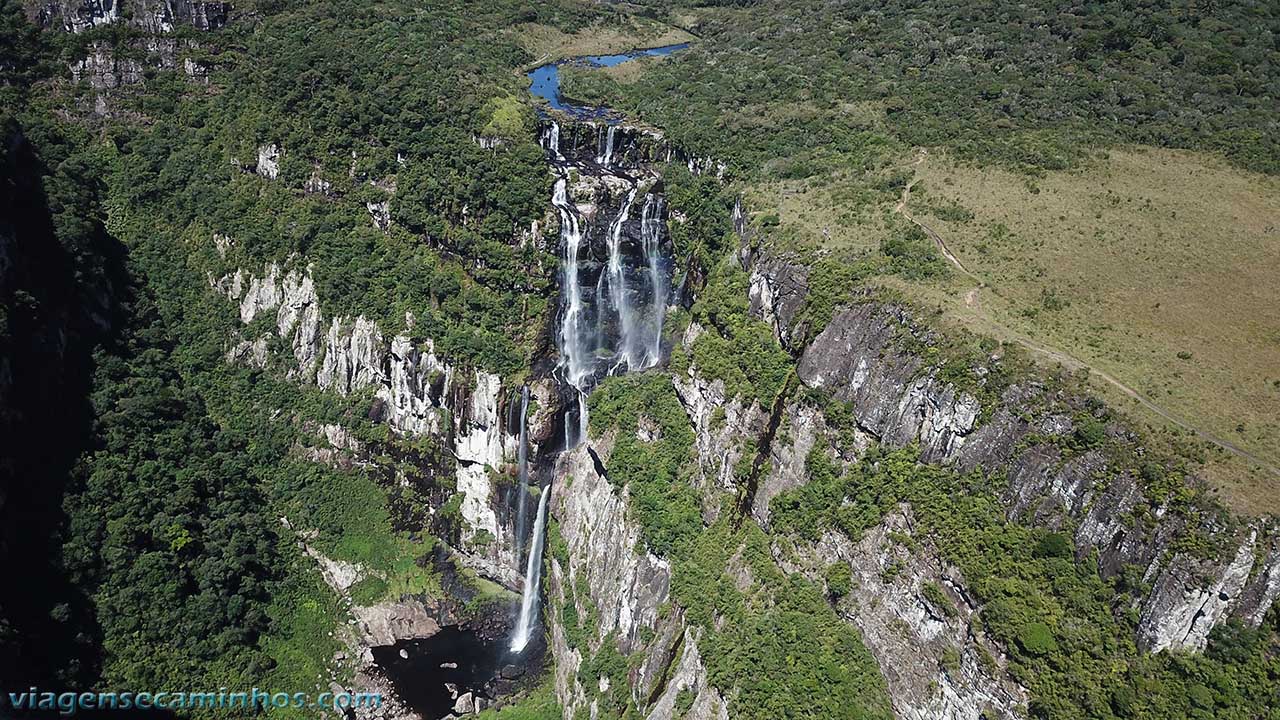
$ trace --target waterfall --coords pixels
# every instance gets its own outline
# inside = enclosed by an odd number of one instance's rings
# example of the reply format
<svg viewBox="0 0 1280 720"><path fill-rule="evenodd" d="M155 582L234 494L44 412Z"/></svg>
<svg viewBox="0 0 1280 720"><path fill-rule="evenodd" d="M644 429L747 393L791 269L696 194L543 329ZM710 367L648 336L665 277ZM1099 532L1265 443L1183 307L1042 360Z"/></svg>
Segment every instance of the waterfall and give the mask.
<svg viewBox="0 0 1280 720"><path fill-rule="evenodd" d="M646 193L640 220L640 232L648 278L647 289L640 263L633 263L632 287L628 287L627 257L624 248L626 225L635 205L640 183L630 176L606 171L613 166L617 127L598 127L595 175L612 196L620 178L630 188L605 233L607 260L598 275L587 235L589 226L570 195L568 180L572 167L583 171L582 164L566 162L559 148L559 125L552 121L544 128L543 143L552 164L559 174L555 181L552 202L560 218L561 260L561 313L557 337L559 356L556 373L562 389L576 398L576 422L572 406L564 413L564 449L571 449L588 439L588 394L604 361L596 359L598 351L612 351L614 368L630 371L651 367L661 361L663 323L670 292L662 252L664 200L659 192ZM541 493L527 553L520 613L509 644L510 652L520 653L527 647L537 623L550 484ZM521 495L517 518L517 537L524 538L529 481L527 420L529 393L527 386L522 391L519 460ZM653 291L646 299L644 289Z"/></svg>
<svg viewBox="0 0 1280 720"><path fill-rule="evenodd" d="M590 373L590 366L586 359L591 349L585 347L582 336L583 310L582 291L579 276L579 252L583 241L582 230L577 209L568 198L567 179L561 176L556 182L552 201L561 218L561 232L564 248L562 293L564 298L564 308L559 336L560 342L560 364L567 382L578 393L578 437L571 437L569 427L566 422L566 447L570 447L586 435L587 413L585 398L585 386Z"/></svg>
<svg viewBox="0 0 1280 720"><path fill-rule="evenodd" d="M527 385L522 388L521 401L519 435L519 444L517 460L519 473L517 521L516 526L516 542L519 543L525 536L527 521L527 492L529 476L528 469L528 442L527 415L529 400L529 390Z"/></svg>
<svg viewBox="0 0 1280 720"><path fill-rule="evenodd" d="M638 364L633 353L636 343L637 322L630 304L627 291L621 244L623 229L636 195L637 189L634 185L630 190L618 214L611 223L608 233L608 276L611 301L619 319L619 339L617 351L618 365L625 359L628 369L638 369Z"/></svg>
<svg viewBox="0 0 1280 720"><path fill-rule="evenodd" d="M606 134L603 154L596 158L597 163L607 168L612 164L614 147L616 126L609 124Z"/></svg>
<svg viewBox="0 0 1280 720"><path fill-rule="evenodd" d="M653 334L646 352L643 367L647 368L658 364L661 360L662 333L666 310L666 284L662 275L660 252L664 199L659 195L648 193L642 211L641 232L644 249L648 262L652 293L651 300L651 315L653 323Z"/></svg>
<svg viewBox="0 0 1280 720"><path fill-rule="evenodd" d="M521 652L529 641L532 629L536 621L537 603L539 598L542 551L548 498L551 490L549 486L542 491L536 516L532 543L526 563L525 582L518 621L509 647L512 652Z"/></svg>
<svg viewBox="0 0 1280 720"><path fill-rule="evenodd" d="M609 339L605 325L606 318L605 311L605 288L609 278L607 273L601 272L597 278L593 307L595 313L594 324L594 333L591 347L597 349L607 347Z"/></svg>
<svg viewBox="0 0 1280 720"><path fill-rule="evenodd" d="M544 132L543 137L543 145L544 149L548 150L556 160L564 161L564 157L561 153L559 148L560 138L560 129L557 122L551 121L549 125Z"/></svg>

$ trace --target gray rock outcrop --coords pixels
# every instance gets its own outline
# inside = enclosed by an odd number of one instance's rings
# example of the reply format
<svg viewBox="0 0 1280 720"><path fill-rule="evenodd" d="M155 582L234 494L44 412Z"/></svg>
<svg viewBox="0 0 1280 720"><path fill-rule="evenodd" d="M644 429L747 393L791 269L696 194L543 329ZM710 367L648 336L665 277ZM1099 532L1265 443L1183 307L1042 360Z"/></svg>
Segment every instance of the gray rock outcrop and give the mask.
<svg viewBox="0 0 1280 720"><path fill-rule="evenodd" d="M799 549L799 570L820 584L825 570L837 562L851 567L855 591L842 599L837 608L844 619L857 627L884 675L895 714L905 720L970 720L981 717L1013 720L1022 716L1028 698L1027 691L1007 676L1002 648L975 631L977 607L973 605L958 569L944 563L926 541L909 548L898 539L913 536L911 509L903 505L855 543L841 533L827 532L816 545ZM784 555L778 560L785 568L791 563Z"/></svg>
<svg viewBox="0 0 1280 720"><path fill-rule="evenodd" d="M363 316L330 318L325 325L310 268L283 270L278 263L269 263L259 276L239 270L219 278L209 277L210 287L238 304L240 321L249 327L267 313L273 313L270 333L255 339L245 339L235 330L227 352L228 360L263 367L268 363L268 335L286 340L292 351L290 377L344 395L372 390L374 406L371 412L400 434L434 436L456 457L457 489L462 494L461 513L464 523L461 560L472 568L512 589L520 585L519 541L510 520L500 521L491 474L515 460L519 437L503 425L501 377L482 371L462 375L437 355L432 339L415 340L403 332L388 340L373 321ZM311 457L343 461L322 447L306 451Z"/></svg>
<svg viewBox="0 0 1280 720"><path fill-rule="evenodd" d="M1141 599L1138 640L1145 649L1203 649L1213 626L1234 616L1256 625L1280 594L1280 536L1263 520L1243 527L1212 508L1187 514L1169 503L1148 499L1133 469L1115 466L1101 451L1068 452L1075 417L1092 409L1082 398L1051 390L1029 377L1008 384L991 407L984 409L974 394L942 378L938 367L924 361L918 349L936 344L937 339L900 306L866 299L842 310L801 352L797 368L800 381L850 404L858 429L891 448L920 443L922 461L948 464L963 472L1003 473L1008 480L1001 494L1009 517L1055 529L1072 527L1080 559L1097 549L1100 571L1109 578L1129 566L1139 567L1152 590ZM1200 558L1174 550L1178 539L1193 534L1219 549ZM755 311L762 316L787 317L789 312L764 293ZM765 276L784 265L760 263L753 271ZM1116 426L1107 431L1118 441L1130 442L1126 431ZM987 366L973 368L981 384L993 371ZM1138 517L1150 517L1152 523L1134 522ZM770 482L795 483L783 476Z"/></svg>
<svg viewBox="0 0 1280 720"><path fill-rule="evenodd" d="M41 27L59 27L67 32L78 33L94 28L119 22L127 18L130 25L151 34L170 33L181 25L207 31L220 29L227 23L233 4L228 2L193 2L189 0L43 0L29 5L29 16Z"/></svg>
<svg viewBox="0 0 1280 720"><path fill-rule="evenodd" d="M599 621L590 629L589 648L570 648L562 617L549 608L551 649L556 662L556 688L567 718L575 717L580 708L590 708L590 688L583 687L577 676L585 651L595 651L601 642L617 642L620 652L638 656L631 680L632 699L643 709L672 667L669 679L646 717L662 720L672 718L676 693L686 688L698 693L690 717L727 719L727 705L717 690L709 684L696 647L696 634L684 626L679 608L664 609L670 602L671 567L667 561L649 553L638 552L640 529L629 513L629 500L625 489L619 490L600 474L596 460L606 464L611 443L608 438L576 448L559 457L556 476L561 479L552 489L552 509L568 552L567 566L553 556L547 594L557 606L575 602L579 617L588 616L588 603ZM676 645L684 647L678 659L670 654Z"/></svg>

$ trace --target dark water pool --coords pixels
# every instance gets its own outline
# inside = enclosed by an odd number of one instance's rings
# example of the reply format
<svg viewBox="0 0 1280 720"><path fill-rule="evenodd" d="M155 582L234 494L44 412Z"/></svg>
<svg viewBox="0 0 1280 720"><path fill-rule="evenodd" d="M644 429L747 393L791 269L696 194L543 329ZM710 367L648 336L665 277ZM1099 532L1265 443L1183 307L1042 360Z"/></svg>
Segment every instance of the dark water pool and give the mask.
<svg viewBox="0 0 1280 720"><path fill-rule="evenodd" d="M507 653L505 632L498 639L486 639L473 628L447 626L429 639L402 641L392 646L376 647L372 649L375 662L391 681L401 699L426 720L436 720L452 714L456 697L467 692L491 705L494 699L510 695L541 673L544 647L539 640L531 643L522 655Z"/></svg>
<svg viewBox="0 0 1280 720"><path fill-rule="evenodd" d="M583 64L593 67L612 67L633 59L648 56L665 56L687 48L688 42L660 47L637 50L619 54L587 56L565 60L540 66L527 73L531 81L531 93L536 96L545 99L552 108L578 118L590 119L604 116L608 112L605 108L582 106L566 103L560 94L559 66L567 64Z"/></svg>

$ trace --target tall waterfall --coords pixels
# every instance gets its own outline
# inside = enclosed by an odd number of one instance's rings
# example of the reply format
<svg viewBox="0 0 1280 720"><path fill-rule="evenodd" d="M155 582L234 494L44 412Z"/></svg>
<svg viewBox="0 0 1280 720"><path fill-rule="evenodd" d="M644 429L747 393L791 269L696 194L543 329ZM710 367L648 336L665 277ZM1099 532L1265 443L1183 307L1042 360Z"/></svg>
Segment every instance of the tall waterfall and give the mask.
<svg viewBox="0 0 1280 720"><path fill-rule="evenodd" d="M641 231L644 250L648 263L651 288L651 304L652 332L642 367L648 368L658 364L661 360L662 333L666 310L667 288L661 265L660 248L662 233L662 216L664 201L663 197L653 193L648 193L642 210Z"/></svg>
<svg viewBox="0 0 1280 720"><path fill-rule="evenodd" d="M634 185L630 190L618 214L611 222L608 233L608 279L611 301L619 320L619 332L616 367L625 360L627 369L635 369L639 366L634 353L637 344L639 328L629 300L621 245L623 229L638 190Z"/></svg>
<svg viewBox="0 0 1280 720"><path fill-rule="evenodd" d="M552 202L560 218L561 262L561 312L557 337L559 354L556 375L564 389L576 399L576 408L567 407L564 416L564 449L572 449L587 439L588 430L587 395L601 374L649 368L661 362L663 321L670 292L666 260L662 257L665 207L661 192L646 192L639 224L643 264L626 232L643 182L630 173L613 172L617 128L597 129L597 155L571 144L568 158L560 152L560 127L553 121L543 127L542 143L559 174L554 183ZM551 485L542 488L525 564L524 585L518 621L510 642L510 650L518 654L528 645L537 622L547 508ZM522 394L519 460L522 491L517 520L518 536L523 538L529 477L527 423L529 396L527 386ZM607 196L617 197L617 189L624 186L626 195L601 238L587 235L597 223L601 187ZM582 172L592 184L594 210L582 213L570 195L569 174ZM593 242L604 241L603 253Z"/></svg>
<svg viewBox="0 0 1280 720"><path fill-rule="evenodd" d="M525 581L519 618L509 647L512 652L521 652L528 643L532 630L536 623L537 603L539 597L543 542L548 498L551 490L549 486L543 489L538 506L531 546L526 563Z"/></svg>
<svg viewBox="0 0 1280 720"><path fill-rule="evenodd" d="M577 209L568 198L567 179L562 177L556 181L552 201L560 216L562 237L564 248L562 291L565 305L560 328L560 362L565 379L577 394L578 413L577 436L570 436L570 428L566 422L566 447L572 447L586 435L587 415L585 392L590 373L588 358L590 350L584 342L582 327L584 320L584 306L580 280L579 255L583 239L582 228Z"/></svg>

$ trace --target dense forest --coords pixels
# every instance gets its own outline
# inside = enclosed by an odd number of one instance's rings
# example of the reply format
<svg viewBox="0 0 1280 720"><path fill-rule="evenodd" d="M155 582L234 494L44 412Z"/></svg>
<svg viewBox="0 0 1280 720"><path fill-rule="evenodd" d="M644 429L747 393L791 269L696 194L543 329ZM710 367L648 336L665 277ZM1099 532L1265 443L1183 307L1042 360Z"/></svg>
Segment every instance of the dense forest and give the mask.
<svg viewBox="0 0 1280 720"><path fill-rule="evenodd" d="M529 59L510 41L493 43L493 32L519 20L558 23L571 31L596 14L570 3L527 12L514 3L474 13L381 6L356 13L323 4L264 5L256 21L196 38L221 90L213 93L169 67L147 68L144 85L119 88L111 113L82 122L52 111L92 101L94 87L66 82L64 59L104 48L118 59L156 60L137 51L146 34L128 25L109 25L72 36L37 30L16 1L3 5L4 226L4 404L3 560L20 583L6 583L0 602L1 677L14 686L35 683L118 687L253 684L265 677L309 678L332 651L333 605L276 519L284 511L328 532L316 540L324 547L365 528L377 541L369 552L392 561L386 501L367 478L294 466L288 455L300 429L266 422L266 409L305 408L304 417L319 419L347 412L349 406L222 362L228 308L208 293L204 268L261 268L265 262L306 256L328 313L365 313L392 329L404 326L406 311L456 361L515 374L524 370L550 289L548 259L508 243L514 229L540 215L549 187L528 109L507 69ZM393 233L372 229L365 204L383 198L390 187L397 193ZM252 173L258 145L283 147L278 183ZM215 230L237 238L233 252L219 258L206 241ZM362 491L378 494L365 526L350 514ZM502 140L500 152L484 151L470 138L482 134ZM303 191L313 174L325 179L324 192ZM186 248L197 235L207 244L192 256ZM378 53L347 53L351 46L380 46Z"/></svg>
<svg viewBox="0 0 1280 720"><path fill-rule="evenodd" d="M802 0L780 4L749 2L705 3L694 12L694 33L713 39L669 60L655 61L645 74L619 84L598 71L575 73L565 87L569 95L621 107L668 131L693 150L732 161L739 173L796 178L863 165L867 152L886 140L908 146L945 146L980 162L996 162L1034 171L1069 167L1099 145L1127 142L1218 151L1245 168L1280 173L1274 98L1280 93L1280 18L1274 5L1263 2L1020 3L984 2L836 2ZM653 2L650 11L682 17L675 4ZM887 113L886 128L869 121L866 105Z"/></svg>

